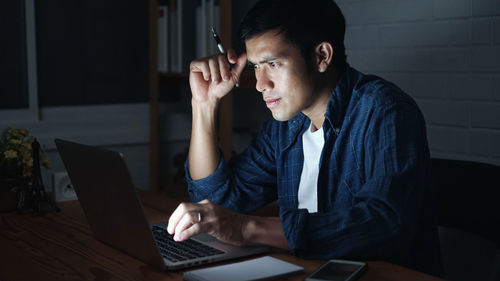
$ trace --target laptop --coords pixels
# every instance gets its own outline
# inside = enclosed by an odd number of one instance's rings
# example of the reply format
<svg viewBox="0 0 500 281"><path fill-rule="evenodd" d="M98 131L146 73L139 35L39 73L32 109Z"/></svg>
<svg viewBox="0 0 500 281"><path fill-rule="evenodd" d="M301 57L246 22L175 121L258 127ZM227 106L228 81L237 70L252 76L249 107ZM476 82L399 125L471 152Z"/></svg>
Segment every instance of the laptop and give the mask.
<svg viewBox="0 0 500 281"><path fill-rule="evenodd" d="M234 246L220 241L208 234L200 234L182 242L175 242L166 230L168 222L164 222L150 225L144 213L142 204L138 196L122 154L117 152L64 140L56 139L55 143L65 166L78 198L93 233L97 239L146 263L165 270L171 270L248 256L268 252L269 246L259 244L251 244L243 246Z"/></svg>

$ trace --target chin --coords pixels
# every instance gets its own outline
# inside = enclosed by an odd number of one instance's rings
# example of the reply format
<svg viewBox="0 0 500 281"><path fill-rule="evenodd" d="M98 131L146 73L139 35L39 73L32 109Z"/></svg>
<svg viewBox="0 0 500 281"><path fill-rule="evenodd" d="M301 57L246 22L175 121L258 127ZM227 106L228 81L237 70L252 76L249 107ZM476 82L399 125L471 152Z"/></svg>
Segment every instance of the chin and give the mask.
<svg viewBox="0 0 500 281"><path fill-rule="evenodd" d="M287 121L290 119L281 118L277 117L279 118L273 116L273 118L277 121Z"/></svg>
<svg viewBox="0 0 500 281"><path fill-rule="evenodd" d="M273 118L278 121L287 121L291 119L297 115L295 114L288 114L275 112L271 111Z"/></svg>

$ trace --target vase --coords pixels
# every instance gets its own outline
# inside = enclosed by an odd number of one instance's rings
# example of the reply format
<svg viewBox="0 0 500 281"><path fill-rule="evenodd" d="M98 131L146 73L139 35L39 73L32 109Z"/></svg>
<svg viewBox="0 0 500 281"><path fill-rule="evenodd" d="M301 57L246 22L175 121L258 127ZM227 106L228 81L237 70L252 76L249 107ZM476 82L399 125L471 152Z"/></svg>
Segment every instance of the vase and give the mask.
<svg viewBox="0 0 500 281"><path fill-rule="evenodd" d="M29 187L30 182L30 178L0 178L0 213L7 212L18 210L19 205L21 200L24 196Z"/></svg>

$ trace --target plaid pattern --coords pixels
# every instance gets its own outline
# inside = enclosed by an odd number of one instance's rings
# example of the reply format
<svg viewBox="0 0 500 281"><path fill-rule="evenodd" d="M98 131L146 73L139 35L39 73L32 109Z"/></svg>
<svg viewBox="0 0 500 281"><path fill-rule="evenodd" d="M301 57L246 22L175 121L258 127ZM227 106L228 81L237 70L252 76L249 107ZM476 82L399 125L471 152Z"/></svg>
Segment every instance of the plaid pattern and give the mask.
<svg viewBox="0 0 500 281"><path fill-rule="evenodd" d="M430 160L426 137L425 123L422 115L414 101L394 85L375 76L365 75L348 67L333 92L327 107L323 126L325 142L321 157L318 184L318 213L310 213L305 209L298 209L298 189L303 163L302 133L310 126L310 120L301 113L289 121L281 122L272 119L264 124L258 136L242 154L235 157L227 164L222 158L216 171L207 178L195 181L190 178L186 162L186 172L190 196L193 201L199 201L206 198L234 211L246 213L259 208L275 200L279 201L282 227L293 253L301 257L318 259L345 258L381 259L436 275L442 275L441 262L435 217L434 193L431 187Z"/></svg>

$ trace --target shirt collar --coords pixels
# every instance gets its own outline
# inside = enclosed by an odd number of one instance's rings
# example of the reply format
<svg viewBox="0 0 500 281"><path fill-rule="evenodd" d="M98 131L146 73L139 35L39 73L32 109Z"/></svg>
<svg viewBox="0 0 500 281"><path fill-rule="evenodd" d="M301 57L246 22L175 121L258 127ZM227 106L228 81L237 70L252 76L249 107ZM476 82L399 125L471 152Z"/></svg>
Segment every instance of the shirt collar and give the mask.
<svg viewBox="0 0 500 281"><path fill-rule="evenodd" d="M324 128L325 131L333 128L337 134L339 133L347 111L348 107L353 91L353 89L359 74L359 72L347 65L346 69L339 79L336 86L331 95L327 107L325 114L325 121L324 125L327 124L329 128Z"/></svg>
<svg viewBox="0 0 500 281"><path fill-rule="evenodd" d="M310 122L309 118L304 114L300 111L296 116L291 119L287 121L289 130L288 131L288 142L287 147L291 145L294 140L295 140L296 136L304 130L304 126L308 126Z"/></svg>

